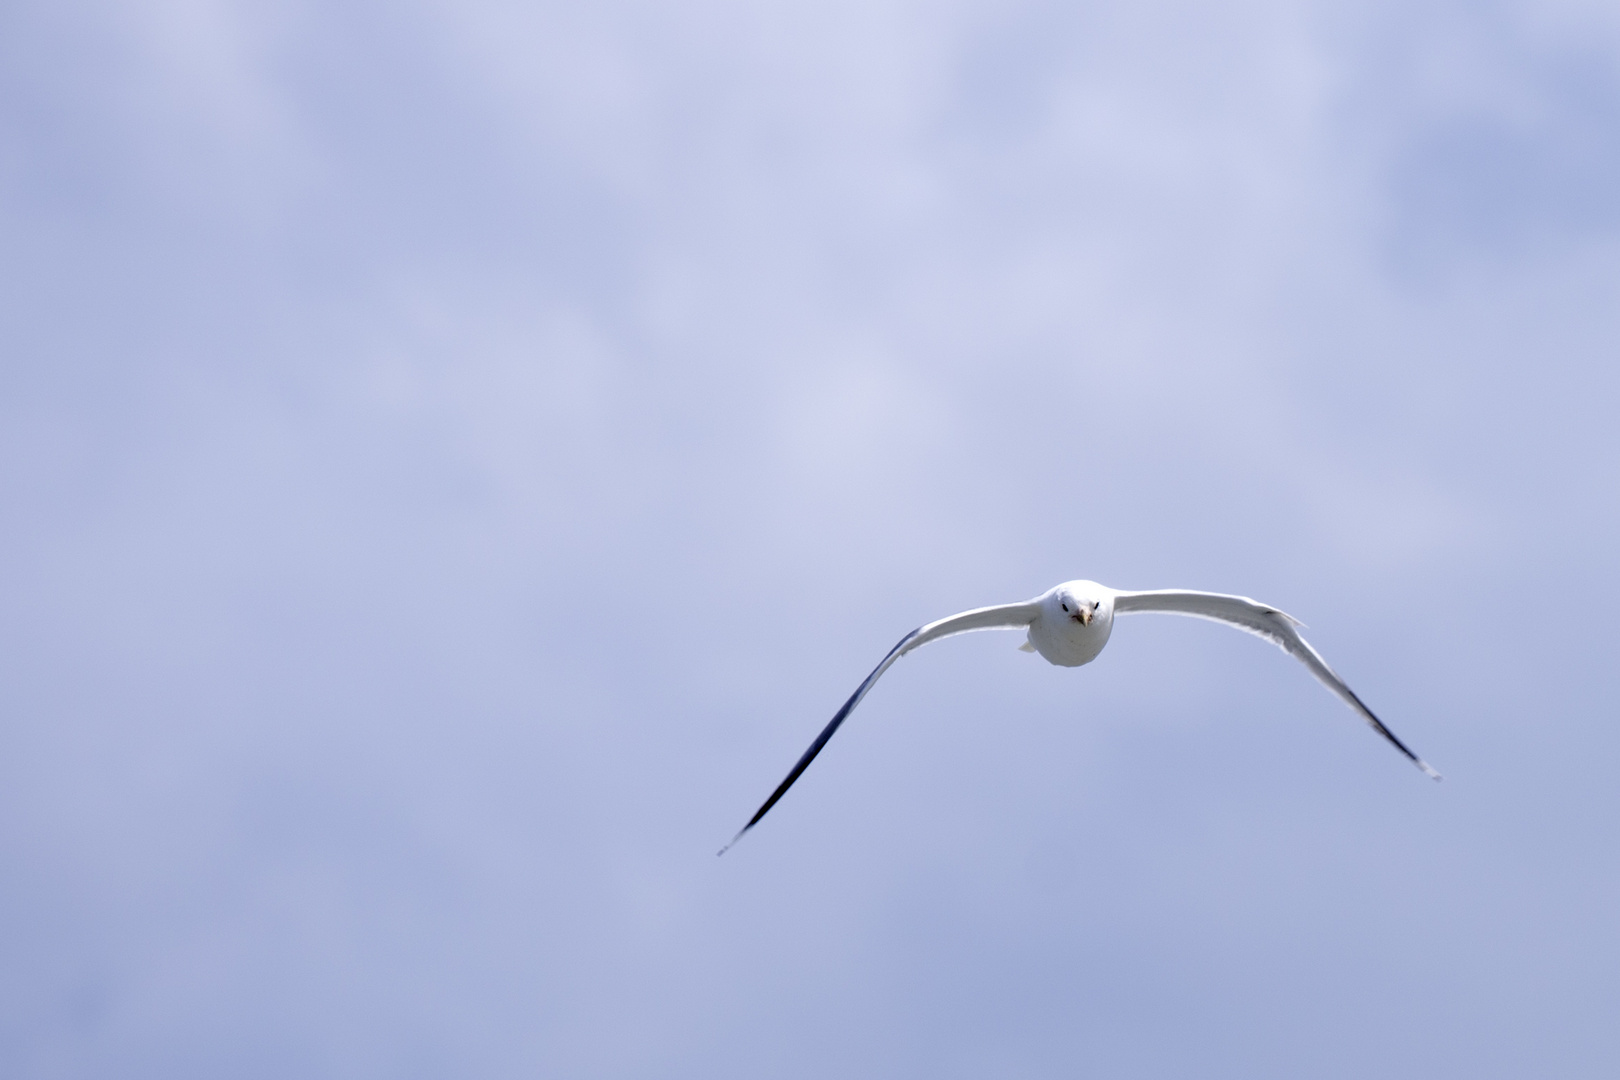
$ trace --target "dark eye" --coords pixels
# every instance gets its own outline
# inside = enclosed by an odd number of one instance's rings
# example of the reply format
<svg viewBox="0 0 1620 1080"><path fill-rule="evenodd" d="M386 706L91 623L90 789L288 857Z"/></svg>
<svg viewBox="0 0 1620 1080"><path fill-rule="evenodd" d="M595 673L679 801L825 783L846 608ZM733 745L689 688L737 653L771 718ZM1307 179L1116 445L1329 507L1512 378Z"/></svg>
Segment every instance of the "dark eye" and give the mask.
<svg viewBox="0 0 1620 1080"><path fill-rule="evenodd" d="M1069 611L1069 607L1066 603L1062 603L1062 608L1065 612Z"/></svg>

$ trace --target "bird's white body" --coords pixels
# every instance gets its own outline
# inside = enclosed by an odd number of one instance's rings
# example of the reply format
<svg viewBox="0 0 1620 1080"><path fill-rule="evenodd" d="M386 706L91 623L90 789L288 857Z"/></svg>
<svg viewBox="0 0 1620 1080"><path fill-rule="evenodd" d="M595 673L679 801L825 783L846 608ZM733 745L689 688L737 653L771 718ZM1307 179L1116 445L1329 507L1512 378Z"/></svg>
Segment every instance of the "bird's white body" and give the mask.
<svg viewBox="0 0 1620 1080"><path fill-rule="evenodd" d="M1052 664L1069 667L1081 666L1096 658L1107 643L1113 626L1114 608L1112 591L1092 581L1076 580L1055 587L1035 600L1039 610L1028 629L1028 646Z"/></svg>
<svg viewBox="0 0 1620 1080"><path fill-rule="evenodd" d="M1277 609L1242 596L1184 590L1120 591L1086 580L1068 581L1027 602L974 609L926 624L903 637L835 715L784 780L737 835L733 843L757 823L796 780L884 672L908 652L938 639L972 631L998 629L1026 629L1027 637L1023 650L1036 652L1055 666L1078 667L1095 659L1109 641L1116 615L1143 612L1178 614L1219 622L1265 638L1299 660L1313 676L1354 710L1415 765L1436 780L1441 776L1406 746L1365 705L1297 630L1303 624Z"/></svg>

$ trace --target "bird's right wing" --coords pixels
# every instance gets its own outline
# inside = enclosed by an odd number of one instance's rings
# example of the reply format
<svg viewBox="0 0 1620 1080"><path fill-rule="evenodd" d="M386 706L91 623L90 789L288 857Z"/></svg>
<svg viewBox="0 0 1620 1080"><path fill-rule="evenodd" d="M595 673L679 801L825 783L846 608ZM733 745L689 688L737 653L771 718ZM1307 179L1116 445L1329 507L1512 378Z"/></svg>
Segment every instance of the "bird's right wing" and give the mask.
<svg viewBox="0 0 1620 1080"><path fill-rule="evenodd" d="M903 655L925 644L953 635L980 630L1028 627L1039 611L1038 603L1032 602L975 609L926 624L903 637L860 685L822 731L786 777L737 835L718 853L723 854L767 814L821 751L828 741L884 672Z"/></svg>
<svg viewBox="0 0 1620 1080"><path fill-rule="evenodd" d="M1439 780L1441 775L1404 744L1359 698L1316 650L1297 632L1303 623L1277 609L1242 596L1182 590L1158 590L1139 592L1114 592L1114 613L1160 612L1184 615L1222 622L1269 640L1302 662L1315 678L1343 700L1414 764L1432 778Z"/></svg>

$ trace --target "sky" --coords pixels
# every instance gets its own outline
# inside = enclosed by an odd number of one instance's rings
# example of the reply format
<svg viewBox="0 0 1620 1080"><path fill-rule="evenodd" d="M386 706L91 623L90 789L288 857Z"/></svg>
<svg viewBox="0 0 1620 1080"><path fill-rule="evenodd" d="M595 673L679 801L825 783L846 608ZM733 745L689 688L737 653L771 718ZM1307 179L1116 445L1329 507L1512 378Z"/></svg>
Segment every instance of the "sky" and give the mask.
<svg viewBox="0 0 1620 1080"><path fill-rule="evenodd" d="M16 1L0 13L0 1069L18 1078L1438 1077L1612 1077L1620 1067L1620 738L1611 611L1620 600L1620 9L1603 2L1233 3L311 3ZM1275 648L1194 619L1124 619L1094 665L1060 670L991 633L938 642L897 664L772 815L721 860L715 857L875 662L910 627L968 607L1022 600L1067 579L1244 593L1284 609L1391 728L1447 776L1432 784Z"/></svg>

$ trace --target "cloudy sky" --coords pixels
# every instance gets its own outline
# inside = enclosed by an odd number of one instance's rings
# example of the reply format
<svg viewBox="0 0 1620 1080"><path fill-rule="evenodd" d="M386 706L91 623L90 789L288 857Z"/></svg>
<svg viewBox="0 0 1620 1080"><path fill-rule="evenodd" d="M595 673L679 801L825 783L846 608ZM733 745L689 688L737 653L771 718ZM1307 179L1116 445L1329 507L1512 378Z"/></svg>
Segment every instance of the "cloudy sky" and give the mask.
<svg viewBox="0 0 1620 1080"><path fill-rule="evenodd" d="M1612 1077L1620 1067L1620 738L1611 608L1620 602L1620 11L1611 3L597 3L20 2L0 15L0 1072L14 1077ZM1022 599L1076 576L1123 588L1187 587L1251 594L1303 618L1317 647L1447 782L1430 784L1287 658L1251 638L1187 619L1131 619L1091 667L1053 669L997 633L941 642L896 667L773 815L723 860L714 857L860 679L907 628L962 608Z"/></svg>

